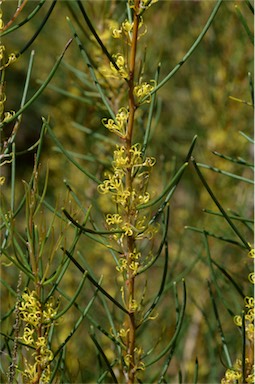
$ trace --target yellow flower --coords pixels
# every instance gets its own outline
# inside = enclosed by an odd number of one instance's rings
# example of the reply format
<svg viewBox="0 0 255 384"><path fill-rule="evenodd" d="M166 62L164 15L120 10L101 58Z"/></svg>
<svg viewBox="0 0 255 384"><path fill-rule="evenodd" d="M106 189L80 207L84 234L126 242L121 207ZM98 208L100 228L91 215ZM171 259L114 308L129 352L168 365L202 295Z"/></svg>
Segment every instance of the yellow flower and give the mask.
<svg viewBox="0 0 255 384"><path fill-rule="evenodd" d="M135 299L131 299L129 304L129 308L128 308L130 312L136 312L139 308L139 306Z"/></svg>
<svg viewBox="0 0 255 384"><path fill-rule="evenodd" d="M234 317L234 322L237 326L241 327L242 325L242 320L241 316L237 315L235 316Z"/></svg>
<svg viewBox="0 0 255 384"><path fill-rule="evenodd" d="M26 360L25 359L25 364L26 368L23 373L24 376L31 382L35 382L35 379L36 381L38 376L37 371L37 364L28 364Z"/></svg>
<svg viewBox="0 0 255 384"><path fill-rule="evenodd" d="M129 114L126 108L122 107L122 109L121 107L116 115L115 120L111 119L103 119L102 122L106 128L110 129L108 130L116 134L121 137L124 137L126 132L126 127L128 119Z"/></svg>
<svg viewBox="0 0 255 384"><path fill-rule="evenodd" d="M138 196L139 204L144 204L148 203L148 202L150 199L150 194L147 192L145 192L144 195L140 195Z"/></svg>
<svg viewBox="0 0 255 384"><path fill-rule="evenodd" d="M122 35L122 29L120 29L114 28L112 31L112 36L115 38L120 38Z"/></svg>
<svg viewBox="0 0 255 384"><path fill-rule="evenodd" d="M118 145L117 148L114 152L114 158L113 163L112 163L114 168L127 168L129 164L128 162L128 158L126 155L124 146L119 147Z"/></svg>
<svg viewBox="0 0 255 384"><path fill-rule="evenodd" d="M129 264L129 268L133 271L133 275L136 275L139 267L139 262L133 261Z"/></svg>
<svg viewBox="0 0 255 384"><path fill-rule="evenodd" d="M134 87L134 95L139 103L141 103L144 97L145 97L150 94L150 93L153 89L155 86L156 85L152 85L146 82L142 82L144 83L138 85ZM150 98L148 98L144 101L148 103L150 102Z"/></svg>
<svg viewBox="0 0 255 384"><path fill-rule="evenodd" d="M126 329L123 328L119 330L118 335L119 337L124 338L127 336L130 331L129 327L128 329Z"/></svg>
<svg viewBox="0 0 255 384"><path fill-rule="evenodd" d="M119 224L123 221L121 215L117 214L107 214L106 219L106 223L109 225Z"/></svg>
<svg viewBox="0 0 255 384"><path fill-rule="evenodd" d="M120 265L116 267L116 270L119 272L123 272L127 270L127 260L125 258L121 258L120 261Z"/></svg>
<svg viewBox="0 0 255 384"><path fill-rule="evenodd" d="M248 257L253 258L255 257L255 254L254 249L251 249L248 254Z"/></svg>
<svg viewBox="0 0 255 384"><path fill-rule="evenodd" d="M0 29L1 31L4 27L4 23L2 19L2 12L0 9Z"/></svg>
<svg viewBox="0 0 255 384"><path fill-rule="evenodd" d="M133 235L133 231L130 223L125 223L122 227L122 228L125 232L126 237L127 236L131 236Z"/></svg>
<svg viewBox="0 0 255 384"><path fill-rule="evenodd" d="M110 61L110 67L112 72L112 76L115 77L119 78L120 77L126 79L128 78L128 72L127 72L124 58L121 54L117 53L119 54L113 55L113 59L114 59L119 69L118 71Z"/></svg>
<svg viewBox="0 0 255 384"><path fill-rule="evenodd" d="M249 281L253 284L255 284L255 276L254 272L253 272L249 274L248 277Z"/></svg>
<svg viewBox="0 0 255 384"><path fill-rule="evenodd" d="M30 328L27 325L24 330L23 336L21 337L22 341L26 344L31 345L35 342L34 341L33 335L35 330Z"/></svg>
<svg viewBox="0 0 255 384"><path fill-rule="evenodd" d="M132 357L130 354L126 354L124 357L124 361L127 367L131 366L130 365L130 364Z"/></svg>
<svg viewBox="0 0 255 384"><path fill-rule="evenodd" d="M236 371L236 370L229 369L227 370L225 375L227 380L231 380L235 381L236 380L241 379L242 375L241 372Z"/></svg>
<svg viewBox="0 0 255 384"><path fill-rule="evenodd" d="M254 297L250 297L246 296L244 299L245 307L250 308L252 308L253 310L254 306Z"/></svg>

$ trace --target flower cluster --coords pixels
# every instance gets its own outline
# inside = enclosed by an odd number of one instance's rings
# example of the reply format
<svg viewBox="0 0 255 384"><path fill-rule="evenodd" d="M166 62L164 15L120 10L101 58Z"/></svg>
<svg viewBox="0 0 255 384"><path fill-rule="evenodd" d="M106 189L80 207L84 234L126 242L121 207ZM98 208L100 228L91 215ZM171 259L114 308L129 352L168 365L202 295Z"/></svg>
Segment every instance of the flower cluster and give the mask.
<svg viewBox="0 0 255 384"><path fill-rule="evenodd" d="M246 338L247 342L246 349L247 356L245 360L245 370L246 378L243 377L243 372L242 361L239 359L237 359L233 368L226 371L225 376L221 381L221 384L235 384L250 383L254 383L254 365L253 356L251 359L250 355L254 356L253 355L254 347L254 323L255 319L254 310L254 297L245 296L244 301L244 309L245 307L244 323ZM241 315L234 316L234 321L237 326L242 328L243 324L242 317ZM254 284L254 273L249 274L249 281ZM254 248L249 253L247 257L254 258ZM252 274L252 280L250 277ZM251 351L251 354L248 352Z"/></svg>
<svg viewBox="0 0 255 384"><path fill-rule="evenodd" d="M53 352L48 348L47 335L48 328L53 321L54 317L57 313L57 308L52 297L43 307L37 296L35 291L29 292L28 290L22 294L22 300L18 308L19 310L19 317L25 324L23 334L20 338L21 341L28 346L32 347L36 350L33 354L35 360L33 364L29 363L25 358L25 368L23 372L24 379L30 382L37 382L39 378L41 383L45 383L49 382L50 376L50 363L53 359ZM40 372L40 379L39 376L39 370Z"/></svg>
<svg viewBox="0 0 255 384"><path fill-rule="evenodd" d="M17 60L15 53L13 53L9 54L7 58L6 57L5 51L5 47L4 45L0 45L0 61L4 60L5 61L3 65L1 67L0 65L0 70L4 69L5 68Z"/></svg>
<svg viewBox="0 0 255 384"><path fill-rule="evenodd" d="M146 189L146 183L145 181L148 177L148 171L144 171L136 175L137 184L131 190L125 187L125 176L128 169L131 170L132 177L139 168L152 168L155 163L155 159L151 157L143 158L140 144L134 144L128 152L124 146L117 146L114 152L114 156L112 164L114 172L112 173L106 173L107 178L98 187L98 191L103 194L111 194L113 202L114 202L118 205L122 206L125 211L128 209L132 208L136 210L138 205L148 203L150 196ZM118 224L124 220L119 216L108 216L107 224L115 224L118 217Z"/></svg>
<svg viewBox="0 0 255 384"><path fill-rule="evenodd" d="M114 120L112 119L103 119L102 122L106 128L110 131L114 133L122 138L124 138L126 134L126 128L128 120L129 114L128 110L123 107L119 109L117 114L116 115Z"/></svg>
<svg viewBox="0 0 255 384"><path fill-rule="evenodd" d="M155 85L154 83L153 85L146 82L142 82L144 83L135 86L134 89L134 95L136 98L136 99L139 104L142 103L144 98L149 95L152 90L154 89ZM146 98L145 102L149 103L150 102L150 98Z"/></svg>
<svg viewBox="0 0 255 384"><path fill-rule="evenodd" d="M44 308L42 308L42 305L38 299L35 291L30 292L28 291L22 294L22 299L21 303L19 307L20 318L25 322L33 326L33 327L37 327L41 324L46 324L50 323L56 314L57 310L54 304L53 298L46 303Z"/></svg>
<svg viewBox="0 0 255 384"><path fill-rule="evenodd" d="M244 299L244 303L246 310L245 317L244 315L245 321L245 329L247 337L250 342L254 343L254 322L255 318L254 311L254 299L255 298L246 296ZM239 314L234 317L234 321L237 326L242 327L242 318Z"/></svg>
<svg viewBox="0 0 255 384"><path fill-rule="evenodd" d="M142 254L135 249L134 252L132 252L128 253L127 257L125 259L124 257L120 259L120 263L119 266L116 267L117 271L122 272L120 273L127 272L127 270L131 271L133 276L134 276L137 274L140 263L141 255Z"/></svg>
<svg viewBox="0 0 255 384"><path fill-rule="evenodd" d="M128 45L132 44L131 43L132 38L133 22L129 22L128 20L124 20L126 21L122 22L121 26L116 28L112 28L112 36L116 39L122 38L124 37L125 38ZM140 17L138 29L142 29L140 28L144 25L142 17ZM139 34L138 38L144 35L147 31L146 27L145 25L144 31Z"/></svg>
<svg viewBox="0 0 255 384"><path fill-rule="evenodd" d="M139 269L143 263L141 253L138 249L134 248L132 252L126 250L123 246L124 237L131 237L135 240L152 239L158 230L158 225L149 223L149 218L140 213L139 206L146 204L150 201L150 194L147 190L147 186L151 170L156 161L154 157L144 157L142 153L140 144L136 143L128 150L123 146L116 146L113 155L112 165L113 169L112 173L106 172L106 178L98 187L98 191L102 194L108 194L115 205L117 210L113 213L107 213L105 220L107 226L113 233L113 237L121 247L122 255L116 268L122 275L125 279L129 277L134 277L139 273ZM131 186L126 186L126 177L128 173L132 177ZM136 303L129 303L128 308L133 310L138 307Z"/></svg>
<svg viewBox="0 0 255 384"><path fill-rule="evenodd" d="M136 363L134 367L131 368L136 372L139 371L144 371L145 369L145 364L141 361L142 357L142 355L144 352L142 348L137 348L137 346L134 350L135 355L137 363ZM127 367L129 368L131 363L131 359L132 359L131 355L127 353L124 357L124 360Z"/></svg>
<svg viewBox="0 0 255 384"><path fill-rule="evenodd" d="M233 367L233 369L228 369L225 373L225 377L221 380L221 384L243 384L244 382L242 372L242 361L239 359L237 359ZM245 362L249 372L246 378L245 379L245 383L249 384L253 384L254 382L254 366L250 368L250 363L247 357Z"/></svg>
<svg viewBox="0 0 255 384"><path fill-rule="evenodd" d="M112 62L110 62L110 66L111 72L107 74L106 72L106 74L108 77L121 78L127 79L128 77L128 72L124 57L119 53L116 54L112 56L118 68L118 69L114 66Z"/></svg>
<svg viewBox="0 0 255 384"><path fill-rule="evenodd" d="M49 363L53 360L53 352L47 348L47 339L44 337L39 337L37 341L34 344L36 351L31 355L35 355L35 364L30 364L25 358L25 365L26 367L23 373L24 378L29 382L38 382L38 365L40 365L42 372L40 379L40 383L48 383L50 379L50 367Z"/></svg>

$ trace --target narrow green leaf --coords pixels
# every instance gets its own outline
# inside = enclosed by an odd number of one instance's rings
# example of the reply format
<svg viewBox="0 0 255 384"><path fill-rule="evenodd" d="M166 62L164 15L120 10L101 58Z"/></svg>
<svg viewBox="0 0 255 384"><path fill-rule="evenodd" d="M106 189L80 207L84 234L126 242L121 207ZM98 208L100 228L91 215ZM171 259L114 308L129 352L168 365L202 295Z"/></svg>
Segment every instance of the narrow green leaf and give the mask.
<svg viewBox="0 0 255 384"><path fill-rule="evenodd" d="M247 22L245 18L237 5L235 5L235 10L236 8L237 15L240 21L244 28L245 32L246 32L251 43L254 45L254 36L249 27L248 26Z"/></svg>
<svg viewBox="0 0 255 384"><path fill-rule="evenodd" d="M125 233L125 231L123 230L105 231L100 231L94 230L87 228L84 227L79 224L76 220L72 218L68 212L63 208L62 210L65 216L71 221L73 225L80 229L81 231L85 233L89 233L97 235L110 235L116 233Z"/></svg>
<svg viewBox="0 0 255 384"><path fill-rule="evenodd" d="M145 131L143 143L141 151L142 152L142 156L146 155L145 154L149 139L150 135L151 128L153 115L154 115L154 111L156 99L156 94L155 92L152 96L149 108L148 117L147 123ZM156 85L158 82L161 64L159 64L156 72L154 80Z"/></svg>
<svg viewBox="0 0 255 384"><path fill-rule="evenodd" d="M251 249L251 247L234 224L233 223L223 208L216 197L213 193L198 167L196 161L195 163L195 159L193 157L192 161L196 171L200 179L205 187L207 191L218 208L221 212L228 223L234 232L239 238L243 243L246 248L250 251Z"/></svg>
<svg viewBox="0 0 255 384"><path fill-rule="evenodd" d="M14 31L19 28L25 24L30 20L33 18L43 5L46 1L47 0L40 0L39 4L37 4L33 11L27 16L24 20L17 24L12 27L8 28L3 32L0 33L0 38L1 38L6 35Z"/></svg>
<svg viewBox="0 0 255 384"><path fill-rule="evenodd" d="M175 75L175 74L187 60L190 57L197 47L202 40L211 25L211 24L214 19L221 4L223 0L218 0L208 20L200 34L191 47L181 60L165 78L150 92L150 94L143 99L142 102L146 100L148 98L154 93L158 91L169 79Z"/></svg>
<svg viewBox="0 0 255 384"><path fill-rule="evenodd" d="M59 357L57 361L57 364L55 361L55 365L54 365L52 370L51 375L49 382L49 384L53 384L54 383L54 379L57 374L59 370L60 365L61 365L63 353L63 349L62 351L61 349ZM56 359L55 360L56 362Z"/></svg>
<svg viewBox="0 0 255 384"><path fill-rule="evenodd" d="M30 55L30 57L27 71L26 78L21 101L20 108L21 109L24 107L27 96L28 91L31 77L33 64L34 62L34 57L35 53L33 50ZM11 145L14 141L18 132L19 128L21 122L22 114L20 114L17 120L11 136L8 140L8 143L6 148L4 152L4 154L8 153Z"/></svg>
<svg viewBox="0 0 255 384"><path fill-rule="evenodd" d="M250 72L248 72L249 82L250 91L251 99L253 107L254 107L254 90L253 77Z"/></svg>
<svg viewBox="0 0 255 384"><path fill-rule="evenodd" d="M105 363L109 373L110 373L111 376L113 381L111 382L119 384L118 383L118 381L112 369L111 365L108 360L103 350L103 349L98 342L96 338L93 334L90 334L90 336L94 343L100 355L103 359L104 363Z"/></svg>
<svg viewBox="0 0 255 384"><path fill-rule="evenodd" d="M213 151L212 153L217 156L226 160L230 161L230 162L246 166L253 168L254 168L254 164L252 163L250 163L243 159L239 157L237 158L233 158L229 156L224 155L216 151Z"/></svg>
<svg viewBox="0 0 255 384"><path fill-rule="evenodd" d="M76 42L80 50L81 54L87 65L90 72L91 76L98 91L105 106L109 113L111 117L115 120L115 114L110 105L105 95L104 94L99 82L98 81L94 70L88 55L83 44L82 44L80 39L71 22L69 18L67 18L68 23L73 34Z"/></svg>
<svg viewBox="0 0 255 384"><path fill-rule="evenodd" d="M255 144L255 140L244 133L245 132L239 131L240 134L245 138L246 138L247 141L253 144Z"/></svg>
<svg viewBox="0 0 255 384"><path fill-rule="evenodd" d="M0 124L0 128L4 127L7 123L8 124L14 120L24 112L40 95L44 90L47 86L48 84L51 80L59 66L63 57L65 53L72 41L72 39L70 39L66 45L63 52L58 59L55 64L44 83L42 85L29 100L25 103L23 107L18 110L12 117L5 121Z"/></svg>
<svg viewBox="0 0 255 384"><path fill-rule="evenodd" d="M82 167L80 165L68 152L59 141L53 132L48 123L46 123L47 125L47 129L51 137L60 150L71 162L73 164L83 173L92 180L99 184L102 182L94 176L94 175L87 171Z"/></svg>
<svg viewBox="0 0 255 384"><path fill-rule="evenodd" d="M83 16L90 30L94 36L96 40L100 46L103 52L109 60L113 65L117 71L119 71L119 67L118 66L107 49L98 35L90 20L90 19L85 10L84 6L80 0L76 0Z"/></svg>
<svg viewBox="0 0 255 384"><path fill-rule="evenodd" d="M208 236L216 238L216 239L224 241L228 243L236 245L242 248L246 249L248 248L241 243L233 239L225 237L226 236L217 235L211 232L200 228L189 226L185 226L185 229L189 230L203 234L204 233Z"/></svg>
<svg viewBox="0 0 255 384"><path fill-rule="evenodd" d="M125 308L116 300L106 291L99 285L98 284L96 280L94 280L87 272L87 277L90 282L96 287L111 301L119 308L124 312L128 314L129 314L128 310ZM61 248L62 250L84 275L85 271L84 269L69 252L62 247Z"/></svg>
<svg viewBox="0 0 255 384"><path fill-rule="evenodd" d="M242 291L239 284L235 282L235 281L226 270L221 266L214 260L212 258L212 262L222 273L229 281L230 282L241 297L243 299L245 298L245 294Z"/></svg>
<svg viewBox="0 0 255 384"><path fill-rule="evenodd" d="M54 320L56 320L64 315L73 305L80 293L87 277L87 272L85 271L82 278L76 291L73 295L70 301L66 307L61 311L57 313L54 317Z"/></svg>
<svg viewBox="0 0 255 384"><path fill-rule="evenodd" d="M223 291L221 287L219 286L215 271L214 271L212 259L208 241L207 236L204 232L204 242L209 266L211 274L211 279L214 284L214 286L216 289L218 296L223 304L229 313L232 318L234 317L234 314L232 310L230 309L228 304L226 300L225 299Z"/></svg>
<svg viewBox="0 0 255 384"><path fill-rule="evenodd" d="M193 380L194 384L197 384L198 382L198 372L199 368L198 359L196 356L195 365L194 378Z"/></svg>
<svg viewBox="0 0 255 384"><path fill-rule="evenodd" d="M226 358L227 364L229 368L232 368L232 363L229 351L227 345L225 337L221 323L216 302L213 295L211 287L211 285L208 281L208 287L211 300L212 303L215 316L218 327L218 329L221 339L224 353Z"/></svg>
<svg viewBox="0 0 255 384"><path fill-rule="evenodd" d="M165 260L163 270L163 272L161 284L157 295L154 299L150 307L146 312L144 315L142 320L139 325L136 326L138 327L144 323L148 318L158 303L161 297L164 290L166 279L168 267L168 244L166 240L165 245Z"/></svg>
<svg viewBox="0 0 255 384"><path fill-rule="evenodd" d="M169 213L170 209L168 205L167 208L167 209L165 221L163 224L164 225L163 230L163 234L162 239L157 252L156 252L154 257L143 267L139 268L138 273L139 274L143 273L153 265L157 260L161 254L163 247L166 241L168 229L169 221ZM153 218L149 223L149 224L153 224L152 223Z"/></svg>
<svg viewBox="0 0 255 384"><path fill-rule="evenodd" d="M229 215L229 218L235 220L246 223L253 223L255 222L251 219L236 215ZM208 209L203 209L203 212L217 216L224 217L222 214L223 213L213 211Z"/></svg>
<svg viewBox="0 0 255 384"><path fill-rule="evenodd" d="M225 171L215 167L200 163L196 163L198 167L199 167L211 170L211 171L231 177L233 179L234 179L248 183L253 184L254 184L254 181L250 179L244 178L246 177L239 176L235 174Z"/></svg>
<svg viewBox="0 0 255 384"><path fill-rule="evenodd" d="M103 134L98 133L89 128L85 127L82 125L75 122L72 122L72 126L77 129L83 132L84 132L90 136L96 139L110 143L110 144L115 146L118 145L118 141L111 138Z"/></svg>
<svg viewBox="0 0 255 384"><path fill-rule="evenodd" d="M74 325L72 329L66 338L61 344L58 348L54 353L54 358L59 354L64 347L74 334L77 330L81 324L83 320L86 316L93 304L95 300L97 293L97 289L86 307L83 310L81 315ZM69 300L70 303L72 301L70 297ZM73 304L74 306L74 301Z"/></svg>
<svg viewBox="0 0 255 384"><path fill-rule="evenodd" d="M150 207L158 203L163 197L163 196L167 194L171 188L176 186L179 182L188 164L189 163L184 163L176 173L171 180L164 189L158 197L150 202L146 204L142 204L137 206L137 209L142 209Z"/></svg>
<svg viewBox="0 0 255 384"><path fill-rule="evenodd" d="M160 374L160 377L158 381L158 384L163 384L167 383L166 379L165 378L165 374L166 374L171 361L175 350L176 342L171 349L169 355L168 355L166 360L163 366L162 370Z"/></svg>
<svg viewBox="0 0 255 384"><path fill-rule="evenodd" d="M171 340L168 344L154 359L150 361L146 364L145 365L146 368L152 365L159 360L172 348L178 337L181 330L182 325L184 317L186 305L186 287L184 279L183 280L183 296L182 305L180 310L179 321L177 322L175 332Z"/></svg>
<svg viewBox="0 0 255 384"><path fill-rule="evenodd" d="M189 162L190 159L192 155L196 142L198 136L196 135L195 135L192 140L188 153L185 159L185 163Z"/></svg>
<svg viewBox="0 0 255 384"><path fill-rule="evenodd" d="M52 12L56 4L57 0L53 0L51 5L47 13L44 18L39 27L35 33L32 37L26 44L19 52L16 56L18 57L24 53L32 44L35 40L43 28Z"/></svg>
<svg viewBox="0 0 255 384"><path fill-rule="evenodd" d="M254 8L252 4L251 4L249 0L245 0L245 3L253 14L254 14Z"/></svg>

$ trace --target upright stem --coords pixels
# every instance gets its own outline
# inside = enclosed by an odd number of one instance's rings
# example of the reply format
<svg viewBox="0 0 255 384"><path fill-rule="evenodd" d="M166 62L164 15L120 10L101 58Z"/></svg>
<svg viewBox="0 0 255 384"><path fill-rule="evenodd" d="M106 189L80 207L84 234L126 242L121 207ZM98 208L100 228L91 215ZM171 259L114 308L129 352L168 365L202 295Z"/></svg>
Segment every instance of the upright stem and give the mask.
<svg viewBox="0 0 255 384"><path fill-rule="evenodd" d="M129 117L127 130L126 137L126 141L127 149L130 149L131 147L132 136L134 123L134 117L136 108L133 91L134 85L135 64L137 45L137 44L139 21L140 18L138 14L139 5L139 1L136 1L136 4L134 10L134 20L132 40L131 47L130 57L129 72L129 79L128 83L129 87Z"/></svg>
<svg viewBox="0 0 255 384"><path fill-rule="evenodd" d="M128 270L127 283L128 289L127 296L129 308L128 325L129 330L127 344L127 352L129 356L128 384L134 383L135 379L136 364L135 357L135 339L136 333L135 314L132 305L135 300L135 279L132 271L130 267L131 259L131 254L133 254L135 247L135 240L134 236L128 236L126 245L127 247L127 254ZM139 21L139 0L136 0L134 10L133 33L132 37L129 68L129 79L128 83L129 87L129 117L126 135L125 146L126 144L126 152L129 159L129 163L131 163L131 154L130 150L132 145L132 139L134 124L134 120L136 108L134 96L134 82L136 58L137 44ZM132 167L127 169L126 178L126 186L129 191L132 192ZM130 201L128 208L127 215L127 221L131 224L133 224L135 213Z"/></svg>

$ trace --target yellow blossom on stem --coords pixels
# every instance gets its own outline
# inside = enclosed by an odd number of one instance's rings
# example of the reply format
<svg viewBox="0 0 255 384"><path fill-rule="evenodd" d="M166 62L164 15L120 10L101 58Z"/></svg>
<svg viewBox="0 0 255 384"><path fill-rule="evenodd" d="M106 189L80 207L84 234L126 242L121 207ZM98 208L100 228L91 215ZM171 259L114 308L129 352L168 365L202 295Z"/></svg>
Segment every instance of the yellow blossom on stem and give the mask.
<svg viewBox="0 0 255 384"><path fill-rule="evenodd" d="M248 276L249 281L253 284L255 284L255 276L254 272L251 272Z"/></svg>
<svg viewBox="0 0 255 384"><path fill-rule="evenodd" d="M153 89L154 89L155 85L150 84L146 82L142 82L144 83L135 86L134 89L134 95L136 98L138 103L141 103L144 98L144 97L148 96ZM150 98L147 98L144 102L148 103L150 102Z"/></svg>
<svg viewBox="0 0 255 384"><path fill-rule="evenodd" d="M110 62L110 68L112 72L112 75L109 77L114 77L127 79L128 77L128 73L127 69L123 55L119 54L113 55L113 59L114 59L119 69L117 70L114 65Z"/></svg>
<svg viewBox="0 0 255 384"><path fill-rule="evenodd" d="M40 382L41 384L48 383L50 379L50 363L53 359L54 356L52 351L48 347L48 331L49 327L52 323L57 312L57 307L54 298L50 297L48 301L44 304L41 303L35 291L26 290L22 295L22 300L18 306L20 319L25 323L23 334L19 339L24 343L34 348L35 352L31 355L34 356L34 364L30 364L25 359L25 368L22 373L25 380L32 383L35 382Z"/></svg>
<svg viewBox="0 0 255 384"><path fill-rule="evenodd" d="M102 122L107 129L112 132L116 134L121 137L124 137L126 133L126 128L129 114L127 109L123 107L119 109L117 114L116 115L115 120L111 119L103 119Z"/></svg>
<svg viewBox="0 0 255 384"><path fill-rule="evenodd" d="M117 268L116 269L117 271L122 273L127 270L127 263L128 263L126 259L125 258L121 258L120 261L120 265L115 267Z"/></svg>
<svg viewBox="0 0 255 384"><path fill-rule="evenodd" d="M122 338L128 337L127 336L127 335L130 331L130 330L128 327L127 329L121 328L118 333L118 336Z"/></svg>
<svg viewBox="0 0 255 384"><path fill-rule="evenodd" d="M107 214L106 218L106 222L108 225L112 225L119 224L123 221L121 215L117 214Z"/></svg>
<svg viewBox="0 0 255 384"><path fill-rule="evenodd" d="M122 228L125 232L125 235L128 236L132 236L133 234L133 230L130 223L125 223L122 227Z"/></svg>
<svg viewBox="0 0 255 384"><path fill-rule="evenodd" d="M129 46L131 44L132 38L132 33L134 25L134 23L129 21L130 20L124 20L126 21L122 22L121 26L119 27L112 28L112 34L113 38L118 39L126 37L126 42ZM147 32L147 29L145 25L145 30L137 36L138 39L142 36ZM143 20L141 16L140 19L138 29L140 29L143 25Z"/></svg>
<svg viewBox="0 0 255 384"><path fill-rule="evenodd" d="M255 255L254 248L253 248L249 251L248 256L248 257L253 258L255 257Z"/></svg>
<svg viewBox="0 0 255 384"><path fill-rule="evenodd" d="M23 336L19 338L23 341L21 342L23 342L28 345L32 345L34 342L33 334L34 334L35 329L32 329L27 326L24 329Z"/></svg>

